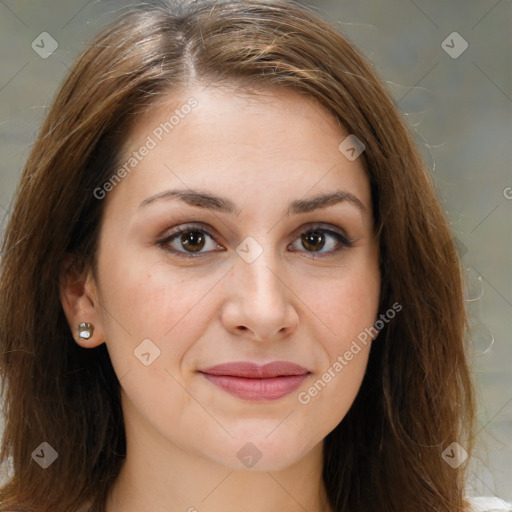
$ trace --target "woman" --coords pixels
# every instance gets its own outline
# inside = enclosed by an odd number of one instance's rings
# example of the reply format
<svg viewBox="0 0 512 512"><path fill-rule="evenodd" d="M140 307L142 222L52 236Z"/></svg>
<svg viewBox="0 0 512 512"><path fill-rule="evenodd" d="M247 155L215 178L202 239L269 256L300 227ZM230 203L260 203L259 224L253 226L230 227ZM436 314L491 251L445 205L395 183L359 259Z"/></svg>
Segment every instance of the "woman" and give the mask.
<svg viewBox="0 0 512 512"><path fill-rule="evenodd" d="M14 476L0 493L1 510L74 511L303 511L472 511L464 495L465 471L474 433L474 398L465 346L466 328L460 269L448 227L424 165L405 124L367 62L330 24L294 2L247 1L200 2L173 9L165 4L140 6L108 27L78 59L49 112L25 168L3 246L1 285L1 365L6 387L3 458L12 457Z"/></svg>

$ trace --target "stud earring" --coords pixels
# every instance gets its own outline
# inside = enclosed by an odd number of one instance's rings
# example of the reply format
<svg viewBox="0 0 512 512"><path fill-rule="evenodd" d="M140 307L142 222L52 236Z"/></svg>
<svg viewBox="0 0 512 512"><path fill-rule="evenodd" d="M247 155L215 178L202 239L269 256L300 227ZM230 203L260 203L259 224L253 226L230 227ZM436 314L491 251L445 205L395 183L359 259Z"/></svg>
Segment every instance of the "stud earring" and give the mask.
<svg viewBox="0 0 512 512"><path fill-rule="evenodd" d="M78 324L78 338L81 339L90 339L92 335L94 330L94 326L90 323L86 322Z"/></svg>

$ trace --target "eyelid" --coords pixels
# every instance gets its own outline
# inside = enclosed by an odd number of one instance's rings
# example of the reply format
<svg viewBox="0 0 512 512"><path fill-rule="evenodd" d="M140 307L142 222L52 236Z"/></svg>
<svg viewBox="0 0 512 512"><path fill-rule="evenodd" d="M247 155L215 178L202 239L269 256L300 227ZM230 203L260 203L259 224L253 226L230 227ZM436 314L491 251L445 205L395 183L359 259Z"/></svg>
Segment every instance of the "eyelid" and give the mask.
<svg viewBox="0 0 512 512"><path fill-rule="evenodd" d="M210 225L197 221L181 223L173 227L166 230L164 235L161 235L165 238L169 238L184 231L193 231L195 228L199 231L203 231L207 234L213 238L214 237L213 233L218 236L216 232Z"/></svg>
<svg viewBox="0 0 512 512"><path fill-rule="evenodd" d="M298 229L293 232L292 236L294 241L300 234L304 233L317 230L322 231L328 233L337 235L343 238L344 242L351 245L354 241L348 235L345 230L338 226L329 223L319 222L310 222L300 226Z"/></svg>

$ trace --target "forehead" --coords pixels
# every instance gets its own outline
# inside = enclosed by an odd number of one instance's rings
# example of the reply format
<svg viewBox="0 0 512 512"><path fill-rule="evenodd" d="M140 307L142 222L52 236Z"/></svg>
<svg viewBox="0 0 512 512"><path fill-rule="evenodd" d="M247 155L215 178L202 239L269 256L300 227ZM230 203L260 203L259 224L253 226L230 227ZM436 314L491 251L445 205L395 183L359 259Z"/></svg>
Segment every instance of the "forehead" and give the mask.
<svg viewBox="0 0 512 512"><path fill-rule="evenodd" d="M124 146L120 160L129 170L114 194L128 195L139 202L168 188L218 190L231 197L236 204L237 197L249 202L257 197L267 205L273 201L284 202L287 195L294 200L308 193L318 193L341 187L356 195L370 209L370 194L368 180L360 158L350 161L340 152L339 145L349 134L328 111L311 98L288 89L269 88L248 93L233 89L197 86L184 91L175 92L160 100L153 109L134 123Z"/></svg>

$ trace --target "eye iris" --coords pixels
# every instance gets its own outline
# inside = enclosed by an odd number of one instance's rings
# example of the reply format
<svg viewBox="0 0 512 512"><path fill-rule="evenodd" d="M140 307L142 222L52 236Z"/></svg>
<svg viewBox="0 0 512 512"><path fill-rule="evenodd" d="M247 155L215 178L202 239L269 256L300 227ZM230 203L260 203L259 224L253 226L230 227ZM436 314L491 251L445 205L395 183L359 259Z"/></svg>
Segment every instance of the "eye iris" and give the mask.
<svg viewBox="0 0 512 512"><path fill-rule="evenodd" d="M323 233L317 231L313 231L308 233L302 237L302 241L305 248L309 250L317 250L322 249L325 243L324 237ZM314 246L319 243L322 245L319 247Z"/></svg>
<svg viewBox="0 0 512 512"><path fill-rule="evenodd" d="M190 231L181 235L181 242L184 248L193 252L198 252L204 247L205 243L205 238L200 232L194 231ZM200 247L194 247L198 245Z"/></svg>

